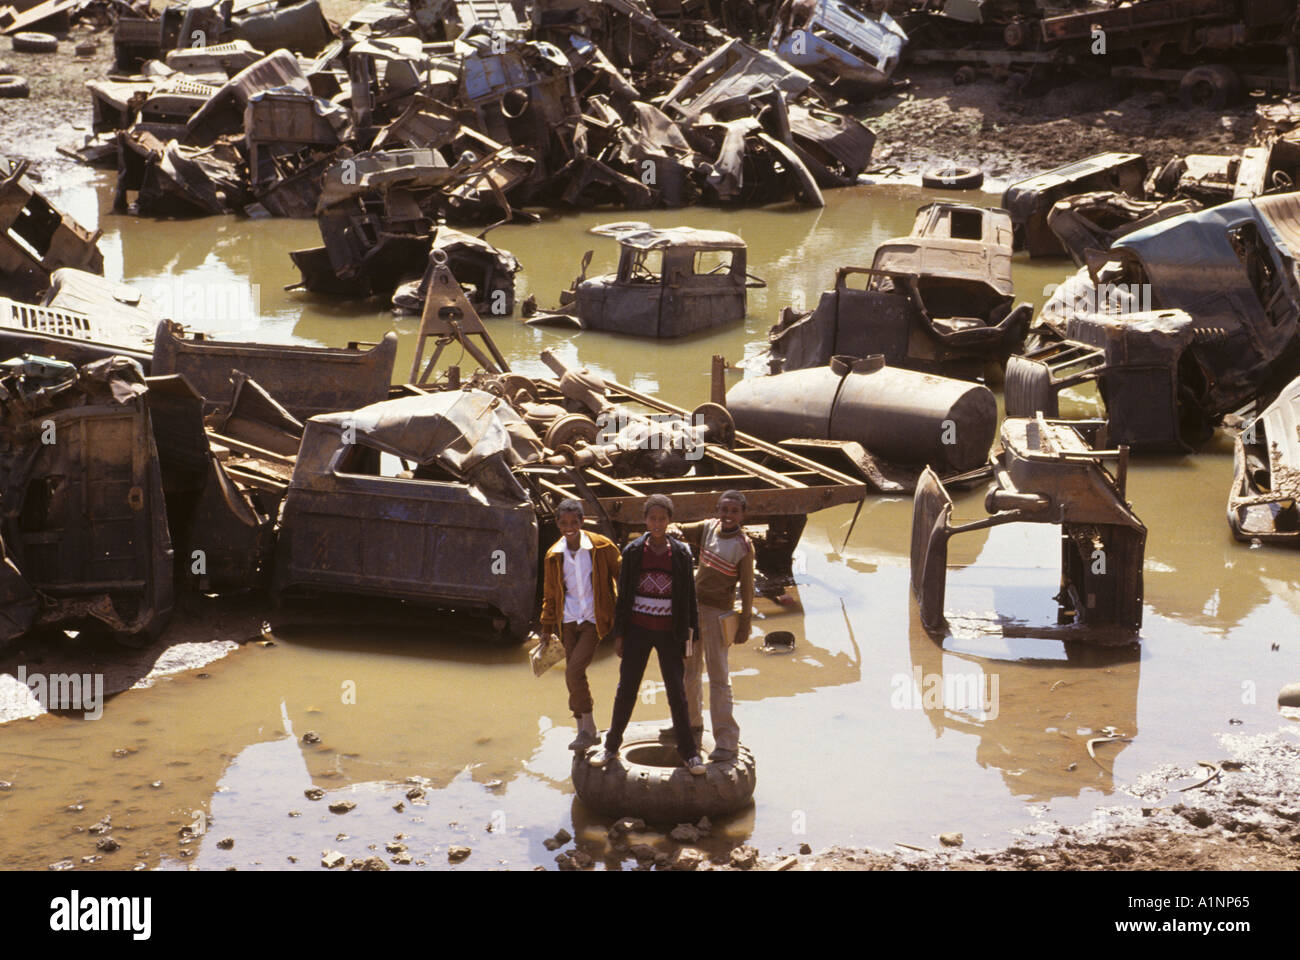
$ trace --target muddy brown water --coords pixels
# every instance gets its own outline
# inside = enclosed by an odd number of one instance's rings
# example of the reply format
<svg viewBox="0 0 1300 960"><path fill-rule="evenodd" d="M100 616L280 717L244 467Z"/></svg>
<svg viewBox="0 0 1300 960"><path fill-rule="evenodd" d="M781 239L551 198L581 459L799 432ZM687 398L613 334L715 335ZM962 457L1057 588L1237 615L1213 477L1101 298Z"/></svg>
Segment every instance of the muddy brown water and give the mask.
<svg viewBox="0 0 1300 960"><path fill-rule="evenodd" d="M953 540L947 604L953 633L939 645L922 631L908 590L909 498L870 497L843 549L851 506L812 515L797 558L795 604L759 601L757 629L793 631L795 652L769 655L754 641L731 654L737 719L759 765L755 806L716 825L714 849L749 841L765 853L835 844L936 846L938 832L962 831L968 847L1004 843L1037 818L1085 821L1098 806L1132 801L1115 786L1156 766L1219 759L1215 733L1275 729L1277 688L1300 677L1300 554L1233 542L1223 515L1232 469L1230 443L1221 434L1196 456L1137 459L1129 472L1129 497L1149 529L1141 646L1105 650L1034 638L1034 627L1054 624L1059 552L1054 526L1012 525ZM473 848L461 869L554 866L542 840L565 827L600 858L603 821L584 812L569 781L571 725L561 670L534 679L523 648L486 647L419 626L366 626L362 607L347 625L290 627L202 668L112 697L98 721L67 714L10 722L0 730L0 862L2 866L40 869L69 857L78 868L182 867L317 868L323 850L388 857L383 845L398 834L417 862L446 869L449 843ZM876 243L907 232L916 206L939 196L899 184L828 192L827 208L636 213L658 226L687 225L736 231L748 241L750 269L769 284L752 292L745 324L671 344L524 326L515 318L489 319L490 330L509 360L524 372L541 374L540 348L688 408L708 398L710 355L736 360L756 353L780 306L801 295L810 307L840 264L869 264ZM219 336L335 344L400 332L399 372L409 366L417 320L392 317L384 304L334 301L280 289L297 278L286 251L319 242L315 223L224 219L158 223L109 214L110 177L46 185L83 221L103 226L108 275L175 295L181 320ZM523 262L518 294L552 307L587 249L596 250L591 272L613 268L616 244L584 231L626 213L550 216L543 224L500 227L489 236ZM1069 262L1017 259L1017 296L1041 303L1043 286L1065 278ZM608 722L618 662L606 645L590 670L600 724ZM84 831L107 813L122 849L89 864L97 837ZM662 689L638 703L634 721L667 718ZM957 497L957 517L982 517L982 489ZM1097 747L1100 767L1087 756L1086 740L1109 731L1133 739ZM258 323L234 293L250 283L258 287ZM326 809L340 799L357 803L343 816ZM179 830L194 822L203 830L183 844ZM1082 392L1071 399L1082 410L1096 404Z"/></svg>

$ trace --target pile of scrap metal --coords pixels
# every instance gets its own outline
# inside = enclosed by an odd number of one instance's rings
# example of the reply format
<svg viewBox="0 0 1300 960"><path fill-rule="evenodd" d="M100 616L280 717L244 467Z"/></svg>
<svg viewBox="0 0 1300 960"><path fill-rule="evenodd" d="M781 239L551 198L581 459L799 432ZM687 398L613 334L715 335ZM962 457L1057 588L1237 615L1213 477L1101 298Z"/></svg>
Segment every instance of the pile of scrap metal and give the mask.
<svg viewBox="0 0 1300 960"><path fill-rule="evenodd" d="M27 175L29 161L12 162L0 157L0 296L31 302L49 287L52 274L62 267L80 268L97 274L103 271L103 257L98 247L101 231L88 231L50 202L36 187Z"/></svg>
<svg viewBox="0 0 1300 960"><path fill-rule="evenodd" d="M622 248L616 273L587 278L586 273L593 251L586 251L578 278L560 296L560 310L536 314L528 323L574 323L581 328L663 338L673 338L695 333L745 318L748 288L766 286L762 280L747 273L745 243L737 234L683 227L655 229L645 222L619 222L590 228L591 233L616 239Z"/></svg>
<svg viewBox="0 0 1300 960"><path fill-rule="evenodd" d="M1285 387L1275 401L1243 425L1234 442L1234 477L1228 501L1227 517L1234 536L1244 542L1263 542L1295 546L1300 543L1300 380L1299 376Z"/></svg>
<svg viewBox="0 0 1300 960"><path fill-rule="evenodd" d="M823 366L835 355L862 357L880 353L889 365L971 379L981 376L990 365L1003 366L1009 356L1022 348L1033 312L1029 303L1013 304L1011 219L1005 210L943 202L920 207L910 237L888 240L876 249L871 268L845 267L838 269L834 289L824 292L815 310L802 314L787 306L768 336L767 360L772 373Z"/></svg>
<svg viewBox="0 0 1300 960"><path fill-rule="evenodd" d="M138 191L135 210L148 216L220 213L322 218L322 236L333 257L345 253L339 230L355 232L349 265L370 250L375 232L417 237L439 218L460 221L508 218L521 204L618 205L634 208L683 206L701 199L721 203L822 202L821 188L853 183L869 164L875 137L860 122L829 110L810 77L773 52L757 49L700 21L680 22L681 33L668 27L640 0L540 0L520 5L480 0L383 0L358 12L333 38L314 0L272 6L195 0L166 10L159 20L118 22L118 69L138 74L91 82L97 140L74 153L119 165L119 204ZM879 23L831 0L822 3L884 35L864 48L877 75L893 68L902 32L883 14Z"/></svg>
<svg viewBox="0 0 1300 960"><path fill-rule="evenodd" d="M999 448L989 462L988 472L996 482L984 500L989 517L956 525L952 519L953 503L943 483L929 468L923 473L914 498L911 552L911 584L919 605L921 622L930 633L943 632L948 546L953 535L1014 522L1052 523L1061 525L1061 582L1058 621L1083 638L1107 638L1112 631L1121 635L1139 630L1142 621L1143 569L1146 529L1125 499L1128 449L1101 450L1090 445L1101 423L1068 422L1039 418L1007 418L1002 425ZM1115 476L1102 465L1105 459L1119 461Z"/></svg>
<svg viewBox="0 0 1300 960"><path fill-rule="evenodd" d="M759 569L772 580L787 579L807 512L863 499L865 485L804 457L736 431L726 409L707 403L692 413L543 356L555 380L512 373L449 269L446 254L435 251L409 383L391 387L396 335L368 349L353 343L345 349L218 342L161 322L147 364L116 356L78 368L55 359L22 358L5 366L0 382L0 501L4 504L0 582L0 640L43 626L61 628L98 620L120 635L158 632L171 605L174 581L208 594L268 588L278 596L361 595L487 616L496 631L518 641L535 617L542 542L553 540L555 507L569 496L586 501L591 525L621 542L642 526L644 501L653 493L671 493L680 521L709 517L722 490L742 489L749 500L748 521L756 526ZM458 342L480 368L464 381L455 365L434 376L443 348ZM50 334L49 344L83 342ZM437 346L426 362L424 348L431 337Z"/></svg>
<svg viewBox="0 0 1300 960"><path fill-rule="evenodd" d="M1300 132L1289 132L1280 136L1268 138L1259 145L1245 148L1239 155L1204 155L1194 154L1172 159L1152 173L1147 182L1147 195L1162 199L1187 199L1208 206L1233 200L1295 190L1300 178Z"/></svg>
<svg viewBox="0 0 1300 960"><path fill-rule="evenodd" d="M1282 134L1266 133L1260 145L1245 148L1240 155L1189 155L1172 159L1148 173L1145 159L1138 154L1102 153L1007 186L1001 202L1013 219L1015 248L1027 250L1031 257L1068 254L1081 266L1089 250L1105 250L1122 235L1170 217L1233 200L1292 191L1300 180L1300 131L1288 131Z"/></svg>
<svg viewBox="0 0 1300 960"><path fill-rule="evenodd" d="M851 101L867 98L887 86L908 38L906 33L886 12L870 15L839 0L784 0L777 13L769 43L769 48L822 83L834 94Z"/></svg>
<svg viewBox="0 0 1300 960"><path fill-rule="evenodd" d="M1253 402L1273 397L1300 372L1300 281L1292 251L1300 247L1300 195L1289 193L1235 201L1160 221L1122 237L1059 287L1045 305L1035 324L1036 346L1008 362L1005 391L1008 416L1056 415L1060 390L1083 381L1096 381L1108 415L1107 443L1154 451L1189 451L1205 441L1224 417Z"/></svg>

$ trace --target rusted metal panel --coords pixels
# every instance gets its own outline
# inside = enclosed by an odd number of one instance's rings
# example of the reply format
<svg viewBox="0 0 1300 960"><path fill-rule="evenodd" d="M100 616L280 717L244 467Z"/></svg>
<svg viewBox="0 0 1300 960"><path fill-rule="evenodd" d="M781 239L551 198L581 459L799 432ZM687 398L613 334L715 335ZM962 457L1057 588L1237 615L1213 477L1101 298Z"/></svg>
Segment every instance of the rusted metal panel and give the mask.
<svg viewBox="0 0 1300 960"><path fill-rule="evenodd" d="M938 477L928 467L919 482L914 502L911 554L912 590L918 601L922 625L931 633L942 633L948 541L955 535L1013 522L1061 524L1061 581L1058 622L1079 627L1078 640L1139 630L1142 622L1143 564L1146 530L1125 499L1124 480L1128 450L1094 450L1074 424L1040 418L1008 418L1002 426L1000 451L989 462L996 484L985 500L988 518L960 524L952 523L952 502ZM1118 478L1102 465L1107 459L1119 460Z"/></svg>
<svg viewBox="0 0 1300 960"><path fill-rule="evenodd" d="M516 640L524 637L533 614L538 564L537 518L528 496L505 467L504 455L513 449L503 423L486 414L496 400L488 393L429 394L381 403L349 414L310 419L282 510L274 584L278 593L316 589L374 595L486 613L505 620L505 632ZM381 453L417 463L416 469L383 476ZM468 418L455 414L456 404L469 403L481 412Z"/></svg>
<svg viewBox="0 0 1300 960"><path fill-rule="evenodd" d="M231 376L235 369L262 383L272 385L275 397L292 415L302 420L319 413L353 409L386 398L391 383L398 337L391 332L367 351L354 344L344 349L209 340L201 334L185 337L175 324L163 320L155 335L152 372L155 376L182 373L204 398L204 410L211 413L226 404L231 394Z"/></svg>
<svg viewBox="0 0 1300 960"><path fill-rule="evenodd" d="M6 506L0 529L10 563L42 601L36 625L73 626L95 621L122 635L154 633L165 625L173 603L172 552L159 465L144 394L147 389L138 366L124 358L112 358L78 368L36 358L24 358L6 363L0 383L0 494Z"/></svg>

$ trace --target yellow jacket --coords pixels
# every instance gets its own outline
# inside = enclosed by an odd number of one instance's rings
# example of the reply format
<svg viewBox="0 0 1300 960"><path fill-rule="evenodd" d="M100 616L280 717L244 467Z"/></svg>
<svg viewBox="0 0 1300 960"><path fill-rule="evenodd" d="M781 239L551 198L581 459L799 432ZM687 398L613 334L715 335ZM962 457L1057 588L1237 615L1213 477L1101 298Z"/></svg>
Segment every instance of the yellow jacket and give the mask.
<svg viewBox="0 0 1300 960"><path fill-rule="evenodd" d="M592 558L593 598L598 637L608 636L613 627L617 583L621 561L621 553L612 541L598 533L583 531L592 543ZM564 539L562 536L549 550L544 559L544 585L540 626L542 631L559 634L564 611Z"/></svg>

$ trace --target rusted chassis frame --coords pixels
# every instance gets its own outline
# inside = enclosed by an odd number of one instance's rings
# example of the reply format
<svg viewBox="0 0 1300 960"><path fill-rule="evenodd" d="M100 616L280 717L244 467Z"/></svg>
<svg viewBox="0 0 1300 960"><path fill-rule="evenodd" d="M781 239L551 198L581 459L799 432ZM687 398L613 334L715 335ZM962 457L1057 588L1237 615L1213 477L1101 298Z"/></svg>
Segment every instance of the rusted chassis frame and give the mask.
<svg viewBox="0 0 1300 960"><path fill-rule="evenodd" d="M574 497L590 504L600 530L618 541L644 528L642 507L650 494L665 493L673 499L675 521L688 522L715 516L719 494L728 489L742 490L747 500L746 525L768 525L767 535L758 543L757 558L761 571L774 578L790 577L791 559L809 513L841 504L861 502L867 492L866 484L775 444L738 431L731 445L708 443L691 476L654 479L616 479L592 468L571 468L549 480L544 469L523 468L536 477L539 489L553 498ZM686 409L607 380L607 397L615 406L629 402L660 413L691 417ZM559 381L539 379L544 401L561 398Z"/></svg>

